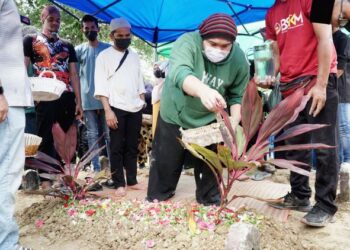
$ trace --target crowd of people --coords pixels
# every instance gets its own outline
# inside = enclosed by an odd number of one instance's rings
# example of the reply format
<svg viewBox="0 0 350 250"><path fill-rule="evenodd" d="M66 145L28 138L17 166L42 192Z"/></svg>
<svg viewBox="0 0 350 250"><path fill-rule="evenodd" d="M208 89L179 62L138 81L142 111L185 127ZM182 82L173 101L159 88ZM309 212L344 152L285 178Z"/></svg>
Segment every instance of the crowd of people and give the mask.
<svg viewBox="0 0 350 250"><path fill-rule="evenodd" d="M188 153L177 140L182 137L179 128L188 129L197 128L216 122L215 111L225 108L229 111L234 127L240 123L241 101L250 77L249 62L237 42L237 27L231 15L219 13L209 16L202 22L197 31L185 33L174 44L169 62L157 62L154 67L154 73L158 81L153 88L152 96L145 86L142 74L139 55L131 47L132 27L128 21L121 17L110 20L110 43L99 41L99 21L91 15L85 15L81 21L81 29L87 41L75 47L69 42L59 36L61 14L56 6L43 7L40 18L42 25L42 32L22 37L19 15L13 0L0 0L0 105L0 171L0 249L25 249L18 244L18 229L13 216L15 193L20 184L25 159L24 152L25 107L33 106L28 75L28 68L34 76L53 77L47 71L53 71L57 78L66 84L66 88L60 98L54 101L35 102L36 132L42 139L39 150L52 157L59 159L55 149L51 130L54 123L58 123L65 132L78 121L85 126L88 146L92 147L102 134L110 164L111 178L104 185L115 190L115 196L125 196L128 190L147 189L147 201L166 201L174 195L184 165L191 165L194 169L197 202L204 205L220 204L220 195L215 177L209 168ZM341 31L341 27L349 28L350 4L347 0L328 1L329 8L317 8L320 0L277 0L266 14L266 39L271 42L274 54L275 73L264 82L253 78L257 85L263 88L273 88L275 78L279 74L281 93L285 97L302 87L310 99L305 108L290 126L306 123L330 125L309 135L286 140L286 144L321 143L337 146L331 149L316 150L317 162L315 192L315 205L310 204L311 192L308 177L292 172L290 178L291 191L284 196L281 202L269 205L279 209L293 209L307 213L301 221L310 226L321 227L329 223L338 209L335 202L340 164L350 164L350 90L349 37ZM143 111L153 105L153 118L146 125L148 144L153 138L148 185L138 183L137 176L140 133L143 122ZM311 158L310 151L291 151L286 154L286 159L309 163ZM93 171L98 172L102 168L97 155L91 162ZM144 167L146 157L141 157L139 164Z"/></svg>

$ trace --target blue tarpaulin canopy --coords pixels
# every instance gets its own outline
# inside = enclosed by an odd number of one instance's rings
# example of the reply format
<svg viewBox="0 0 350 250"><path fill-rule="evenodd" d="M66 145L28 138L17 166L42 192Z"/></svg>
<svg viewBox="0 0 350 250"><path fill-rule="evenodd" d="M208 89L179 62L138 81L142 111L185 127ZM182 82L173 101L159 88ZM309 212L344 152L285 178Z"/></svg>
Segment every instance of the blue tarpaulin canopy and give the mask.
<svg viewBox="0 0 350 250"><path fill-rule="evenodd" d="M59 6L66 5L97 17L105 22L109 23L111 19L118 17L125 17L131 24L133 33L142 39L156 46L160 43L173 41L185 32L196 30L201 22L211 14L220 12L228 14L234 17L237 25L241 25L262 20L264 19L267 9L272 6L275 0L179 0L49 0Z"/></svg>

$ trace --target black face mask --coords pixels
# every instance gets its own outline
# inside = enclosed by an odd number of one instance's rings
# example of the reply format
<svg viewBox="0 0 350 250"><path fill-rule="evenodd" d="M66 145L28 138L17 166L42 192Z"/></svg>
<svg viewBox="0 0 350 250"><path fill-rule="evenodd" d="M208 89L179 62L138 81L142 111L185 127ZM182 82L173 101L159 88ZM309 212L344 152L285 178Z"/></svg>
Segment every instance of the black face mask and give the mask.
<svg viewBox="0 0 350 250"><path fill-rule="evenodd" d="M155 69L154 72L154 76L157 78L165 78L165 72L164 72L160 69Z"/></svg>
<svg viewBox="0 0 350 250"><path fill-rule="evenodd" d="M124 50L128 48L131 42L131 38L127 38L123 39L115 39L114 42L115 46L120 49L123 50Z"/></svg>
<svg viewBox="0 0 350 250"><path fill-rule="evenodd" d="M95 41L97 37L98 34L97 31L88 31L84 32L86 38L90 41Z"/></svg>

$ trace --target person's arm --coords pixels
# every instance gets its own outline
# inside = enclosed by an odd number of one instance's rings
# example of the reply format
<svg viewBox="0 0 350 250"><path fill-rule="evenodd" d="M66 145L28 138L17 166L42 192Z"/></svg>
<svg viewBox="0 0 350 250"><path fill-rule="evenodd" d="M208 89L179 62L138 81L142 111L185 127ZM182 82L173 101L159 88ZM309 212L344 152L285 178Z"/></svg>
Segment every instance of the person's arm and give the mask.
<svg viewBox="0 0 350 250"><path fill-rule="evenodd" d="M106 122L109 128L113 129L117 129L118 127L118 122L117 118L115 114L111 108L109 104L109 98L104 96L99 96L99 98L103 106L105 112L105 116Z"/></svg>
<svg viewBox="0 0 350 250"><path fill-rule="evenodd" d="M32 44L33 40L33 37L29 36L26 36L23 40L24 58L25 65L28 70L31 60L30 58L33 53L33 48Z"/></svg>
<svg viewBox="0 0 350 250"><path fill-rule="evenodd" d="M173 47L170 62L171 67L169 73L167 77L171 79L169 83L182 90L188 95L200 98L203 105L207 109L211 111L215 111L219 107L226 107L226 103L222 96L215 90L203 83L201 81L195 74L193 69L195 68L195 58L199 55L195 55L196 51L193 39L189 34L185 34L176 41Z"/></svg>
<svg viewBox="0 0 350 250"><path fill-rule="evenodd" d="M185 93L192 96L200 98L202 103L207 109L211 111L215 111L218 108L226 108L226 103L224 99L219 92L214 89L211 88L203 83L196 77L192 75L188 75L185 79L183 83L182 87Z"/></svg>
<svg viewBox="0 0 350 250"><path fill-rule="evenodd" d="M318 115L324 106L326 101L326 92L330 70L330 64L331 66L333 44L332 35L331 25L318 23L313 23L314 32L318 41L317 51L318 59L318 71L316 83L314 87L309 91L308 96L312 98L312 103L310 109L309 114L315 117Z"/></svg>
<svg viewBox="0 0 350 250"><path fill-rule="evenodd" d="M83 112L81 104L81 98L80 85L80 81L75 63L69 63L69 74L72 85L76 100L76 119L80 120L83 116Z"/></svg>
<svg viewBox="0 0 350 250"><path fill-rule="evenodd" d="M232 127L234 128L240 123L241 119L241 104L234 104L230 106L230 110L231 124L233 120L233 124Z"/></svg>
<svg viewBox="0 0 350 250"><path fill-rule="evenodd" d="M1 87L0 94L0 123L4 121L6 119L8 111L8 104L3 92L4 91L1 84L1 80L0 83L0 89Z"/></svg>

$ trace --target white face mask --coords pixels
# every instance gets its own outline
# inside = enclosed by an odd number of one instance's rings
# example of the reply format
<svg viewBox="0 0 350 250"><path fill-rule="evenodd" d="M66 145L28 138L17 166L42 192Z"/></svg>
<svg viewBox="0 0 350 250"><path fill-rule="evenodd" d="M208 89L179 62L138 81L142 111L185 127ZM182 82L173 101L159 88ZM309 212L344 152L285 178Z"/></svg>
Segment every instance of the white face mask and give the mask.
<svg viewBox="0 0 350 250"><path fill-rule="evenodd" d="M206 56L211 62L216 63L222 61L229 55L230 51L225 51L215 48L214 48L210 46L205 46L204 49L204 53Z"/></svg>

